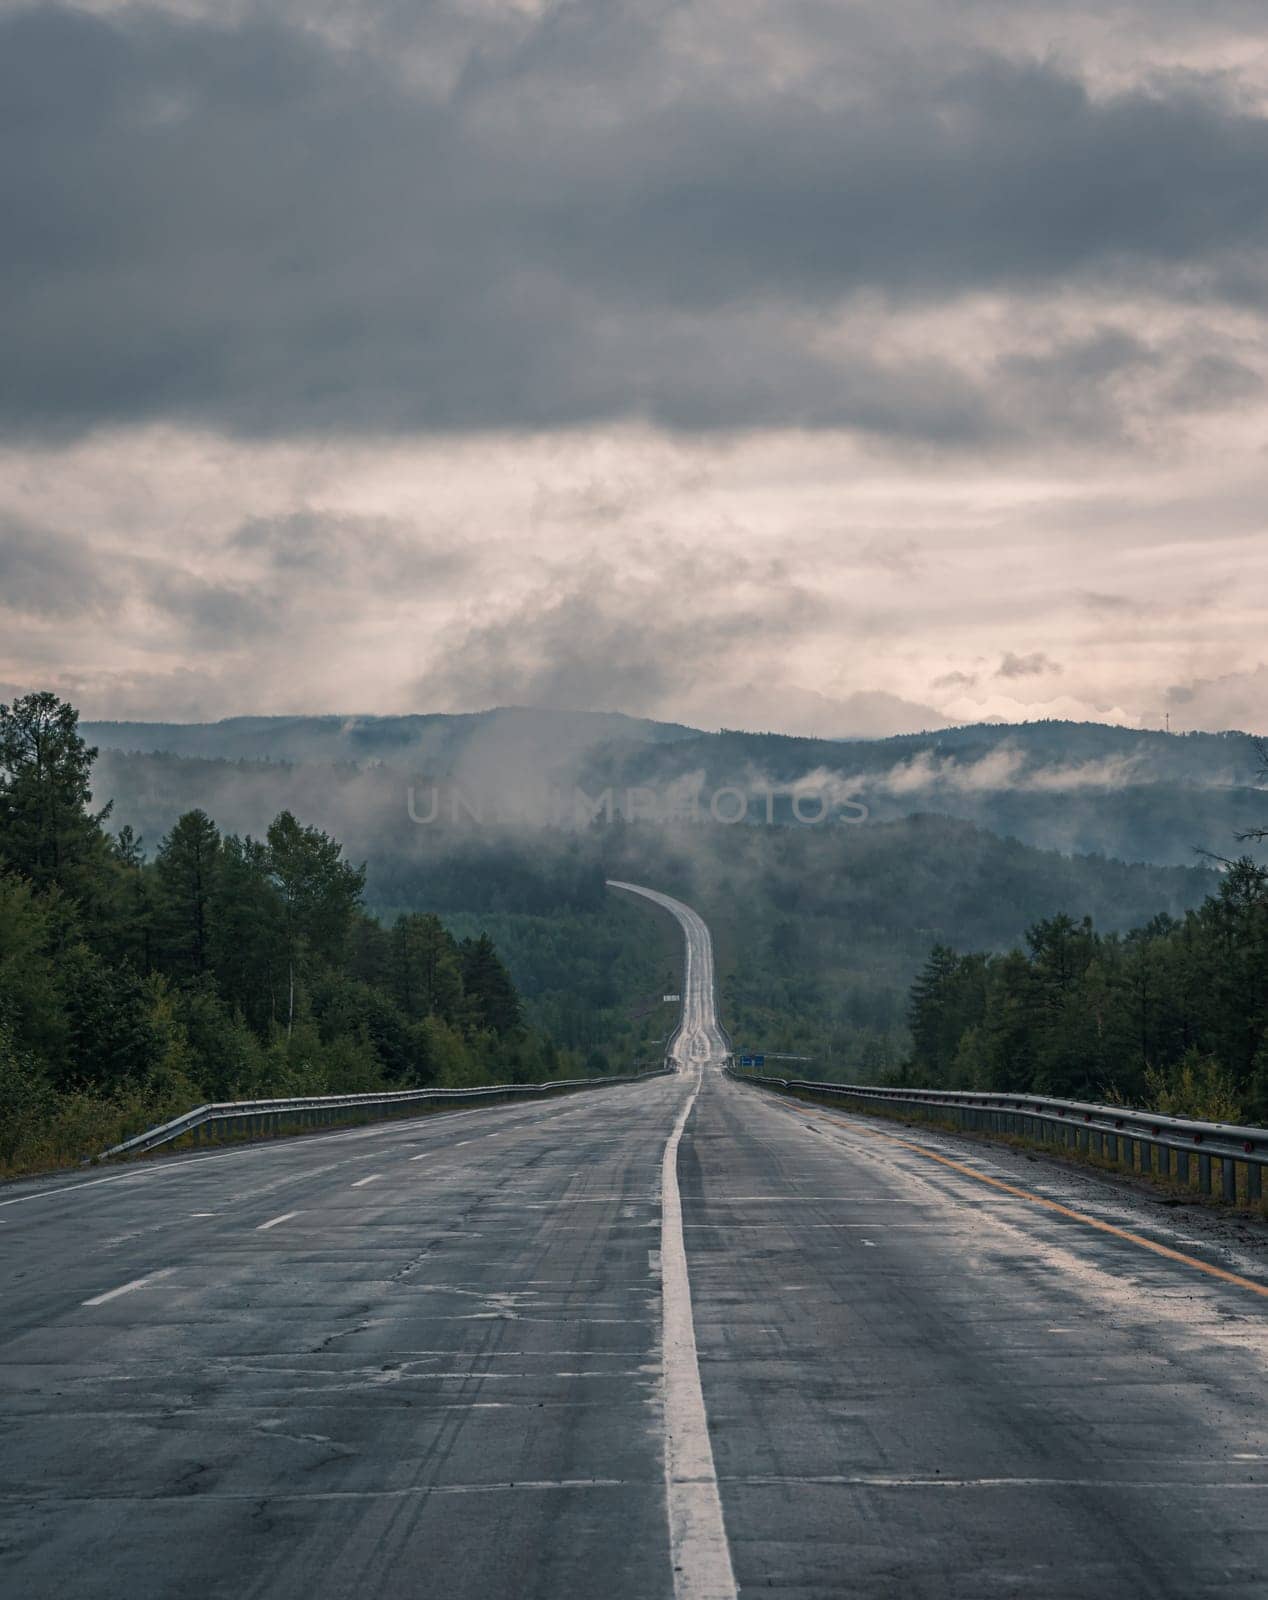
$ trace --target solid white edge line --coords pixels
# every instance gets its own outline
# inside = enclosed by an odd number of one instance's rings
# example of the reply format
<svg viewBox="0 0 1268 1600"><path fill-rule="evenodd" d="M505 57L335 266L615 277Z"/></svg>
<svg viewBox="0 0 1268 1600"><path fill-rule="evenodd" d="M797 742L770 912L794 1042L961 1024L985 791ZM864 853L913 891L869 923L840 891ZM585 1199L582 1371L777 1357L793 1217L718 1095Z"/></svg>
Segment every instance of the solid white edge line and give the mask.
<svg viewBox="0 0 1268 1600"><path fill-rule="evenodd" d="M737 1593L701 1387L677 1177L677 1155L682 1133L701 1086L698 1071L695 1085L675 1123L662 1158L662 1215L661 1248L663 1327L662 1344L665 1440L664 1461L670 1544L676 1600L736 1600Z"/></svg>
<svg viewBox="0 0 1268 1600"><path fill-rule="evenodd" d="M255 1231L267 1231L301 1214L300 1210L294 1210L274 1218L259 1225Z"/></svg>
<svg viewBox="0 0 1268 1600"><path fill-rule="evenodd" d="M131 1281L82 1302L83 1306L96 1307L171 1275L177 1269L168 1268L159 1270L137 1279Z"/></svg>

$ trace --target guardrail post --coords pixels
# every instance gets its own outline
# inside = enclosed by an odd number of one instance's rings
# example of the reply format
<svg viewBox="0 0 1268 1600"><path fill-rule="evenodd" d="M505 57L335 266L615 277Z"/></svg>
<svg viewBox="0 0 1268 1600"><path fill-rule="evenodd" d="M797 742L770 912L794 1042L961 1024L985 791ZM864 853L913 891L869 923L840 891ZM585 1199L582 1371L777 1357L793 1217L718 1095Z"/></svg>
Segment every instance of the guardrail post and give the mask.
<svg viewBox="0 0 1268 1600"><path fill-rule="evenodd" d="M1200 1191L1205 1195L1212 1195L1212 1173L1211 1156L1201 1151L1198 1156L1198 1178Z"/></svg>
<svg viewBox="0 0 1268 1600"><path fill-rule="evenodd" d="M1221 1158L1222 1178L1222 1194L1225 1201L1235 1204L1237 1196L1236 1175L1236 1164L1232 1156L1225 1156Z"/></svg>
<svg viewBox="0 0 1268 1600"><path fill-rule="evenodd" d="M1250 1160L1247 1164L1247 1196L1248 1202L1257 1203L1262 1200L1262 1168L1258 1162Z"/></svg>

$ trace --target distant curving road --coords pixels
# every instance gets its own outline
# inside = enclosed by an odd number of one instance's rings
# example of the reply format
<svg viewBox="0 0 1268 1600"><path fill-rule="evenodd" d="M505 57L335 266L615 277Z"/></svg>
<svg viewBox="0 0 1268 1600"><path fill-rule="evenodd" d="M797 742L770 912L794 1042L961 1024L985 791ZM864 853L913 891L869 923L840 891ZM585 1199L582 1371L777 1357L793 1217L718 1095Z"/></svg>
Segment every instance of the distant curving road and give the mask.
<svg viewBox="0 0 1268 1600"><path fill-rule="evenodd" d="M688 906L625 884L680 920L687 944L677 1076L536 1105L484 1109L13 1184L0 1190L0 1593L24 1600L195 1596L303 1600L361 1597L719 1600L751 1595L951 1597L1260 1596L1268 1592L1268 1286L1261 1256L1190 1214L1022 1154L777 1099L723 1077L708 929Z"/></svg>

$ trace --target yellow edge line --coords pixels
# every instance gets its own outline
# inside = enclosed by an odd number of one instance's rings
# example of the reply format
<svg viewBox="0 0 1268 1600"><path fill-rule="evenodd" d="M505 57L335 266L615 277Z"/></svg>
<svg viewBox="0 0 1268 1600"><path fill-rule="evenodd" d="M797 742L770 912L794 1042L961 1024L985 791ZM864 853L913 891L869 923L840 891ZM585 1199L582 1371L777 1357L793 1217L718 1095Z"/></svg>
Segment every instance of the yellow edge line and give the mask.
<svg viewBox="0 0 1268 1600"><path fill-rule="evenodd" d="M1194 1268L1210 1276L1245 1289L1268 1299L1268 1285L1262 1284L1076 1210L1017 1186L985 1175L961 1163L911 1142L815 1108L790 1105L790 1109L807 1116L817 1116L857 1132L895 1144L993 1188L1141 1247L1158 1255Z"/></svg>

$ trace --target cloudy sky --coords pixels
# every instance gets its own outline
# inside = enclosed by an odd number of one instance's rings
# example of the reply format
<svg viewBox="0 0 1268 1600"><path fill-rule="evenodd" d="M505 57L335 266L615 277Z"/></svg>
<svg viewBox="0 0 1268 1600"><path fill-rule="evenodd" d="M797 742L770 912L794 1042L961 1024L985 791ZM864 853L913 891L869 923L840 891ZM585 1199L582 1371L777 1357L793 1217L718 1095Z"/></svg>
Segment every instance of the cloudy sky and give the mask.
<svg viewBox="0 0 1268 1600"><path fill-rule="evenodd" d="M832 734L889 732L951 720L1053 716L1268 731L1268 37L1259 0L260 0L30 6L0 3L0 694L53 686L94 716L204 718L247 712L463 710L510 702L612 708L697 722Z"/></svg>

